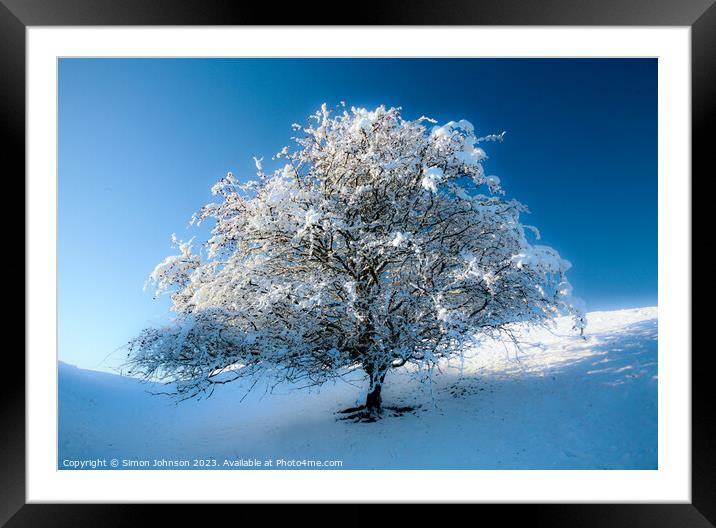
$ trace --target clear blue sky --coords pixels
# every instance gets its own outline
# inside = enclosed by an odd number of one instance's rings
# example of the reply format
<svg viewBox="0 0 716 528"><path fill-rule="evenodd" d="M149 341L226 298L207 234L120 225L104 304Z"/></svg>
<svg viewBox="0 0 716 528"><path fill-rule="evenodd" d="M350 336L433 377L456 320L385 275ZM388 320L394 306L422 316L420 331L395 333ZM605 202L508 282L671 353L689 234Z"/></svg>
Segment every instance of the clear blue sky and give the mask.
<svg viewBox="0 0 716 528"><path fill-rule="evenodd" d="M269 157L289 142L291 122L301 122L322 103L374 107L378 105L401 106L407 119L427 115L441 122L465 118L475 124L478 134L507 132L504 144L487 144L486 172L500 177L508 195L527 204L532 212L525 221L540 227L544 243L554 247L574 264L569 278L589 310L655 305L657 301L657 61L650 59L60 59L59 70L59 359L86 368L108 370L122 362L121 346L145 326L160 323L169 317L167 297L156 301L141 288L153 266L171 252L170 234L186 239L205 232L187 227L190 215L211 199L209 187L228 171L251 178L255 173L252 155Z"/></svg>

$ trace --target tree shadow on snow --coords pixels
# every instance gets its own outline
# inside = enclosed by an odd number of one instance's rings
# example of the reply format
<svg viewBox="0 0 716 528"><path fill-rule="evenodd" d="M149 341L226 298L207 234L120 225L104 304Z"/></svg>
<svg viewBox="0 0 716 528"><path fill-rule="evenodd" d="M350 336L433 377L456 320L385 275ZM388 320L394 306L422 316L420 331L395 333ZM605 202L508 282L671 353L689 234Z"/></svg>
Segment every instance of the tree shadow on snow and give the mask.
<svg viewBox="0 0 716 528"><path fill-rule="evenodd" d="M618 330L591 334L584 339L576 337L553 344L530 343L528 352L521 353L517 358L504 359L504 371L494 370L461 375L444 372L445 378L454 380L445 387L454 398L485 390L488 385L493 388L511 383L517 378L527 380L548 377L581 378L586 382L595 382L613 386L619 386L636 379L644 378L656 381L658 377L658 320L646 320L624 326ZM479 350L475 357L479 363Z"/></svg>

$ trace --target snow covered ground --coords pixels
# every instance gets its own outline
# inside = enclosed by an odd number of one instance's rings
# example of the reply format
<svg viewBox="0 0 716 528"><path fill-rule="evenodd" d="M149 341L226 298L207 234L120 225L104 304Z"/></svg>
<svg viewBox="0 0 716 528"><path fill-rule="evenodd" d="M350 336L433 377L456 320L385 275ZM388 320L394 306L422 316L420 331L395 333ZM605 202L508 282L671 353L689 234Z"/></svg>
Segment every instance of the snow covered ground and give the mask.
<svg viewBox="0 0 716 528"><path fill-rule="evenodd" d="M187 460L191 469L196 458L211 469L234 468L248 460L340 460L344 469L657 469L657 308L649 308L589 313L585 340L570 332L570 320L559 319L555 330L521 330L521 350L490 341L466 352L464 364L456 360L422 382L402 371L389 374L384 391L384 404L419 406L415 412L398 417L389 416L375 423L351 423L339 420L336 412L363 399L366 385L356 373L353 384L343 382L308 392L282 386L268 393L258 387L241 402L246 387L235 383L219 387L210 399L175 403L167 397L148 394L163 389L128 378L59 364L59 469L67 468L67 461L107 459L138 460L153 464L154 459Z"/></svg>

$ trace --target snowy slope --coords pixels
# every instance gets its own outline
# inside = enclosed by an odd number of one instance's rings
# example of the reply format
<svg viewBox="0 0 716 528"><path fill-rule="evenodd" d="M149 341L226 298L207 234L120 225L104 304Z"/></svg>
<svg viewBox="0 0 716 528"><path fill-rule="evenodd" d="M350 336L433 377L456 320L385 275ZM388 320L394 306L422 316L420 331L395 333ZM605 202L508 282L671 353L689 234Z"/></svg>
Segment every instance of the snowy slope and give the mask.
<svg viewBox="0 0 716 528"><path fill-rule="evenodd" d="M270 393L257 389L240 402L246 388L237 383L221 386L209 400L179 402L146 392L163 390L130 378L80 369L59 363L59 461L97 458L138 459L214 459L220 468L225 459L283 459L342 460L342 469L657 469L657 308L639 309L589 313L586 340L574 335L567 319L559 320L554 331L522 329L520 350L491 341L466 351L464 362L454 361L421 382L403 372L390 373L384 393L386 405L419 405L417 412L372 423L353 423L337 420L336 411L353 405L364 396L365 383L355 374L353 384L343 382L310 392L282 386Z"/></svg>

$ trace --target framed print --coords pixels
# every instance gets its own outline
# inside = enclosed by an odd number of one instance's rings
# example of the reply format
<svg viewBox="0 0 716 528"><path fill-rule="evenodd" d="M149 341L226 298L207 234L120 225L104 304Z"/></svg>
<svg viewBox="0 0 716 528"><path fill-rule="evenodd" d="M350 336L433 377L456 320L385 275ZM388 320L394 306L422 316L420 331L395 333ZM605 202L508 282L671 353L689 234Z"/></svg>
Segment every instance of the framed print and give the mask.
<svg viewBox="0 0 716 528"><path fill-rule="evenodd" d="M350 503L357 516L366 503L529 503L510 512L550 525L709 526L716 520L708 366L691 345L691 189L694 172L706 171L706 131L713 119L716 10L709 1L572 5L545 1L534 11L519 3L420 3L405 12L395 3L362 9L348 27L286 11L278 15L188 2L164 6L83 2L2 2L3 110L10 137L6 154L26 176L26 347L24 384L15 379L4 386L3 521L14 527L73 518L73 524L122 524L140 503Z"/></svg>

